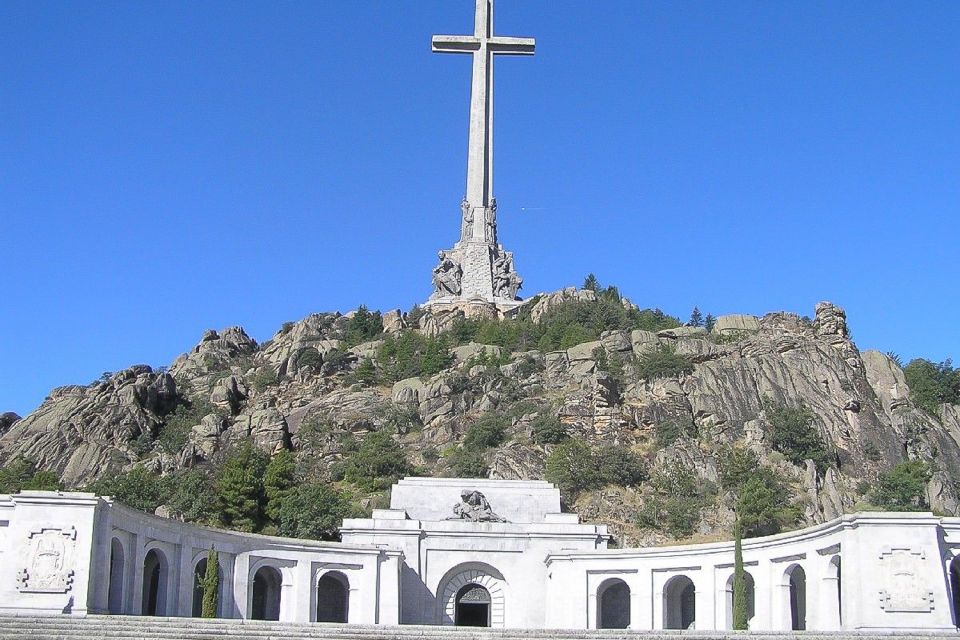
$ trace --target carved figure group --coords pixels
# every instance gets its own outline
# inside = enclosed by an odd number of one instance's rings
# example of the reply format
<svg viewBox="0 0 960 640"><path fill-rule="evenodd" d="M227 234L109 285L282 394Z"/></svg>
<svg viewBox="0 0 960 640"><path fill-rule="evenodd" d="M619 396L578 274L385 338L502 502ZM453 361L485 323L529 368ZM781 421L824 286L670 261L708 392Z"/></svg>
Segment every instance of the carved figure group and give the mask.
<svg viewBox="0 0 960 640"><path fill-rule="evenodd" d="M512 260L512 254L501 250L494 261L493 266L493 285L494 295L499 298L516 299L518 292L522 286L523 280L515 272Z"/></svg>
<svg viewBox="0 0 960 640"><path fill-rule="evenodd" d="M459 296L462 290L462 269L460 265L452 259L448 252L441 251L437 254L440 261L439 265L433 270L433 282L435 289L435 294L441 296Z"/></svg>
<svg viewBox="0 0 960 640"><path fill-rule="evenodd" d="M489 502L481 492L473 490L465 490L461 492L461 502L453 506L454 516L450 520L465 520L473 522L506 522L505 519L493 512Z"/></svg>

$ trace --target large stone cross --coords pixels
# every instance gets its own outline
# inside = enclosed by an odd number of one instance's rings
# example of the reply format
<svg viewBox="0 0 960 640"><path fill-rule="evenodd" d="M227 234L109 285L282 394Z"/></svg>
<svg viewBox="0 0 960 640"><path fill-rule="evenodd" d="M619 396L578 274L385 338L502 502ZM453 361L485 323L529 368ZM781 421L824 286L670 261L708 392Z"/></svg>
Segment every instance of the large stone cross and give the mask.
<svg viewBox="0 0 960 640"><path fill-rule="evenodd" d="M475 29L473 36L434 36L432 40L433 52L468 54L473 55L473 67L466 195L462 205L463 221L461 236L462 241L482 241L488 244L496 244L495 229L490 229L491 219L495 219L495 204L493 196L493 81L494 58L498 55L533 55L535 50L535 40L531 38L499 37L493 35L493 0L476 0Z"/></svg>

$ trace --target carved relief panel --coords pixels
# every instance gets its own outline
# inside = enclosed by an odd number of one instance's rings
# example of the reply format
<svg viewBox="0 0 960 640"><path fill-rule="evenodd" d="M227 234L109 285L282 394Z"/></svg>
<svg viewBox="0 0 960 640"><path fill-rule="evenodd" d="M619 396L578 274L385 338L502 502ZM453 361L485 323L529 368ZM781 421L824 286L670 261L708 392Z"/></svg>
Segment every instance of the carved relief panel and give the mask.
<svg viewBox="0 0 960 640"><path fill-rule="evenodd" d="M20 592L47 593L66 593L72 589L74 574L73 564L76 541L76 528L44 528L31 532L28 536L28 552L26 566L17 573L17 587Z"/></svg>
<svg viewBox="0 0 960 640"><path fill-rule="evenodd" d="M881 608L887 612L899 612L928 613L934 609L934 593L925 584L922 576L925 554L922 550L914 550L910 548L895 548L887 547L882 550L879 557L881 574L885 588L879 592Z"/></svg>

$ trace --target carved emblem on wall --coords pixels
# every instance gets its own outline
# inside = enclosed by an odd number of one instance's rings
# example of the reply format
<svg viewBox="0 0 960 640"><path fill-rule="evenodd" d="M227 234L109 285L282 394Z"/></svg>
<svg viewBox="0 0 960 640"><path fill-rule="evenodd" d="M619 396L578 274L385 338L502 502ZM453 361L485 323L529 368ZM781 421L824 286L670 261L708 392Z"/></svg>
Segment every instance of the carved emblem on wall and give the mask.
<svg viewBox="0 0 960 640"><path fill-rule="evenodd" d="M66 593L72 589L74 576L73 561L76 539L76 528L44 528L31 532L28 537L29 554L26 566L17 573L17 587L20 592L51 593Z"/></svg>
<svg viewBox="0 0 960 640"><path fill-rule="evenodd" d="M921 576L925 555L923 551L906 548L893 548L887 547L882 550L879 556L884 589L879 592L881 608L887 612L901 612L924 613L932 611L934 607L934 593L928 589Z"/></svg>
<svg viewBox="0 0 960 640"><path fill-rule="evenodd" d="M453 506L454 517L448 518L450 520L465 520L473 522L506 522L506 520L492 511L490 504L481 492L473 490L465 490L461 492L461 502Z"/></svg>

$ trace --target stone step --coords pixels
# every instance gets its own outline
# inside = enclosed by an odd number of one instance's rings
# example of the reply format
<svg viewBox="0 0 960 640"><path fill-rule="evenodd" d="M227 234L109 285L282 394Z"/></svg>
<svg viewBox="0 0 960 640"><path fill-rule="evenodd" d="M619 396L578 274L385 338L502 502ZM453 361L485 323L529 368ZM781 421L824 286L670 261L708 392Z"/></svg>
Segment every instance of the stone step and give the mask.
<svg viewBox="0 0 960 640"><path fill-rule="evenodd" d="M678 640L678 636L699 640L724 640L748 635L753 640L785 640L789 638L802 638L806 640L861 640L895 638L906 640L919 640L934 637L957 638L959 634L948 632L862 633L840 632L768 632L742 633L707 631L575 630L468 629L462 627L345 625L314 623L296 624L264 621L116 616L59 617L0 617L0 638L14 640L220 640L223 636L264 640L442 640L529 640L533 639L584 640Z"/></svg>

